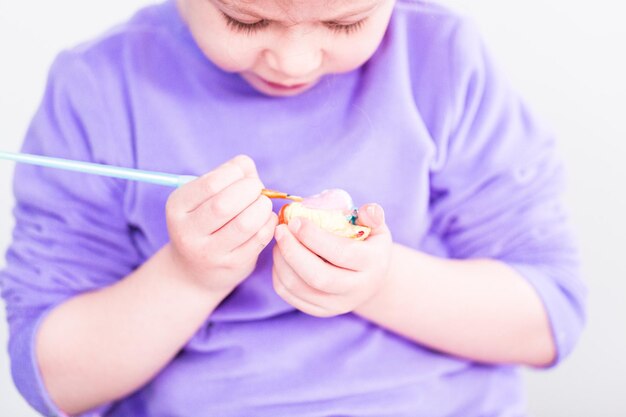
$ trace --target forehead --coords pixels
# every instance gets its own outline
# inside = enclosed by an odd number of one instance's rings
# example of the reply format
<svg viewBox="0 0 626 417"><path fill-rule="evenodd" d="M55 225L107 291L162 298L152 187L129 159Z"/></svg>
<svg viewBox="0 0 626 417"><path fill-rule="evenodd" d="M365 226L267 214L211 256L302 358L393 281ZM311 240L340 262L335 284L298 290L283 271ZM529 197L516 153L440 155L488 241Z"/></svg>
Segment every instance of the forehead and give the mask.
<svg viewBox="0 0 626 417"><path fill-rule="evenodd" d="M286 16L293 20L316 19L324 20L330 17L354 15L354 14L363 13L373 9L384 1L382 0L212 0L226 9L242 13L258 15L270 18L283 18Z"/></svg>

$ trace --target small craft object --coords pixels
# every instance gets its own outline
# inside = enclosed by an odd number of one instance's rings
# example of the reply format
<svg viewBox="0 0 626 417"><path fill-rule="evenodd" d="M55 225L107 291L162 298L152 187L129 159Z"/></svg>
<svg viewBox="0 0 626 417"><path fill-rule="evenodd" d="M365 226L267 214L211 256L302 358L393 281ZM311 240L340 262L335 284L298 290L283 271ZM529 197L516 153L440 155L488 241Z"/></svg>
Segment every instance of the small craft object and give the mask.
<svg viewBox="0 0 626 417"><path fill-rule="evenodd" d="M371 231L370 227L356 225L356 221L358 217L358 210L353 204L350 196L346 191L339 189L334 189L330 190L326 190L321 193L311 197L305 198L300 202L295 202L284 205L279 212L279 224L288 224L291 219L299 217L308 219L320 227L339 236L351 238L359 240L365 240L369 235Z"/></svg>

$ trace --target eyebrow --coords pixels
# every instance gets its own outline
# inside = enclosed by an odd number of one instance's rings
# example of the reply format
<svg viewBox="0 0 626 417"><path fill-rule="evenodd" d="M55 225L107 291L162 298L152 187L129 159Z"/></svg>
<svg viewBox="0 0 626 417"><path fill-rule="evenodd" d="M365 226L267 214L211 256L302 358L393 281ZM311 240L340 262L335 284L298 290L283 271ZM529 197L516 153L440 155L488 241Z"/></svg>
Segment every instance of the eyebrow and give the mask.
<svg viewBox="0 0 626 417"><path fill-rule="evenodd" d="M349 12L343 15L338 16L330 20L339 20L367 13L379 6L380 2L375 2L364 8Z"/></svg>
<svg viewBox="0 0 626 417"><path fill-rule="evenodd" d="M337 16L333 18L323 20L326 22L335 21L339 21L343 19L367 13L379 6L380 2L381 1L377 1L367 6L357 10L348 12L342 15ZM237 5L231 3L224 0L215 0L223 6L229 9L235 10L237 12L261 19L265 18L252 11L247 10Z"/></svg>

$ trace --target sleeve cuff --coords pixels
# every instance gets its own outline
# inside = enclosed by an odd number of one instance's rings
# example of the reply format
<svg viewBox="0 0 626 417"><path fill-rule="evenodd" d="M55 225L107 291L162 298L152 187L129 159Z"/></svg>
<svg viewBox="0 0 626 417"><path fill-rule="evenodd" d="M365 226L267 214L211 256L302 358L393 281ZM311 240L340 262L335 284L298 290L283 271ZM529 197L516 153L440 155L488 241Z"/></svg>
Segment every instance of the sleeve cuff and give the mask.
<svg viewBox="0 0 626 417"><path fill-rule="evenodd" d="M54 417L71 417L59 408L52 400L44 384L42 375L38 365L36 353L36 339L39 328L43 321L56 306L52 306L43 312L37 320L33 320L23 327L19 333L15 334L11 341L10 346L12 361L12 372L15 384L22 395L30 405L45 416ZM101 417L112 406L108 404L94 409L80 415L80 417Z"/></svg>
<svg viewBox="0 0 626 417"><path fill-rule="evenodd" d="M584 307L580 301L582 297L578 294L574 294L557 284L562 279L578 279L574 275L557 277L547 276L546 270L529 265L516 263L507 263L531 284L540 297L548 316L556 349L555 360L544 368L551 368L557 365L571 353L577 342L583 329L585 320ZM584 288L580 287L579 291L585 293ZM567 274L567 271L561 271L561 274ZM568 286L571 287L571 281Z"/></svg>

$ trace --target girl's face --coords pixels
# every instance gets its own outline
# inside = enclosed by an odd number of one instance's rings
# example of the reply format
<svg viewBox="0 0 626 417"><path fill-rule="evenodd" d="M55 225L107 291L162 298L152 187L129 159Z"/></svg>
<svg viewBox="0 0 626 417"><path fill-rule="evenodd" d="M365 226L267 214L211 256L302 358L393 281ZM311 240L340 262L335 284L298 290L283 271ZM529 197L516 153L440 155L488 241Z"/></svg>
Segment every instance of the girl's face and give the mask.
<svg viewBox="0 0 626 417"><path fill-rule="evenodd" d="M270 96L290 96L298 94L312 87L326 74L348 72L360 66L372 56L382 39L393 9L394 0L178 0L178 7L196 42L207 58L227 72L237 72L257 90Z"/></svg>

